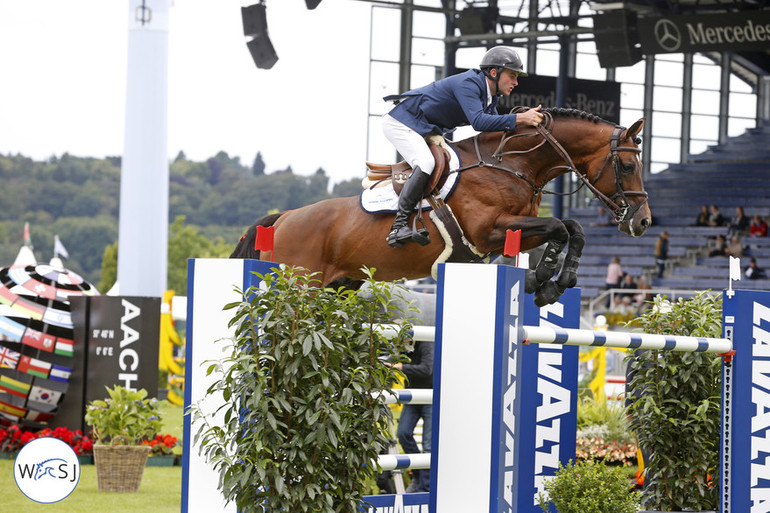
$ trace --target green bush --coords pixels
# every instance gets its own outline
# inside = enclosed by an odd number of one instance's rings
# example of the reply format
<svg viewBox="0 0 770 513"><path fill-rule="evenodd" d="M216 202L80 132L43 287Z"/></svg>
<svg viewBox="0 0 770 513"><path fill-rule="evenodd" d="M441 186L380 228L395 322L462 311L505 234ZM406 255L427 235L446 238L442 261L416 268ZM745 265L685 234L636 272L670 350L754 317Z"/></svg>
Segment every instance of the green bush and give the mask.
<svg viewBox="0 0 770 513"><path fill-rule="evenodd" d="M93 428L93 436L95 443L110 445L139 445L144 441L153 439L160 429L162 425L159 401L155 398L147 399L147 392L144 388L137 391L129 390L116 384L113 389L106 388L110 397L104 400L95 400L87 405L85 419L86 423Z"/></svg>
<svg viewBox="0 0 770 513"><path fill-rule="evenodd" d="M628 477L626 468L621 466L608 466L590 459L574 464L571 459L566 466L561 465L554 478L545 481L544 486L547 495L540 493L538 497L540 507L548 513L551 503L555 506L557 513L637 513L639 504L639 493L631 490L632 484Z"/></svg>
<svg viewBox="0 0 770 513"><path fill-rule="evenodd" d="M696 511L717 509L718 488L710 479L717 474L721 423L721 360L719 356L709 353L646 350L636 351L631 361L632 368L629 393L637 398L629 407L633 428L637 434L639 446L648 459L645 463L645 487L643 491L643 503L647 509L674 511L690 509ZM637 323L645 332L706 337L721 337L722 302L721 296L702 293L691 299L672 303L656 296L652 310L637 319Z"/></svg>
<svg viewBox="0 0 770 513"><path fill-rule="evenodd" d="M579 432L585 432L602 438L606 441L630 442L633 438L625 408L620 405L606 401L597 401L592 398L583 398L578 400L577 417L577 427ZM591 426L601 426L600 430L596 428Z"/></svg>
<svg viewBox="0 0 770 513"><path fill-rule="evenodd" d="M399 353L406 348L408 324L403 324L395 339L387 339L373 326L405 313L397 311L393 286L370 279L367 297L348 290L318 289L312 277L290 267L261 277L269 287L246 291L247 300L227 306L237 312L229 325L236 326L232 352L221 362L212 363L207 372L222 376L207 392L223 398L224 423L213 424L200 408L193 407L193 424L200 426L195 441L220 475L219 488L228 502L235 501L240 512L357 512L367 485L378 474L377 459L388 445L387 431L390 409L375 397L393 383L399 372L379 361L384 355L400 361Z"/></svg>

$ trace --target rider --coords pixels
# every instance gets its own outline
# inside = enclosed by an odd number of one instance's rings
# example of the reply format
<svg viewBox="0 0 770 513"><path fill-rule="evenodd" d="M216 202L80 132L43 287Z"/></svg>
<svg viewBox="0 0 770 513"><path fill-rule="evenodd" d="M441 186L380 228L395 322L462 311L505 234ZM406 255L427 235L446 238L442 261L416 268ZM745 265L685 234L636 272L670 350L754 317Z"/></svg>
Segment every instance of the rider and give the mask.
<svg viewBox="0 0 770 513"><path fill-rule="evenodd" d="M435 161L424 138L432 134L444 135L459 126L471 125L473 129L480 132L497 131L515 131L518 125L538 126L542 120L541 106L516 114L498 114L496 108L500 95L509 95L518 83L518 76L526 76L521 59L514 49L503 46L497 46L487 51L478 68L442 79L426 86L397 95L385 97L386 101L395 100L396 106L383 117L383 133L414 171L404 185L398 201L398 212L386 241L393 247L400 247L409 242L417 242L424 246L430 242L426 230L416 231L408 226L409 216L421 197L435 166Z"/></svg>

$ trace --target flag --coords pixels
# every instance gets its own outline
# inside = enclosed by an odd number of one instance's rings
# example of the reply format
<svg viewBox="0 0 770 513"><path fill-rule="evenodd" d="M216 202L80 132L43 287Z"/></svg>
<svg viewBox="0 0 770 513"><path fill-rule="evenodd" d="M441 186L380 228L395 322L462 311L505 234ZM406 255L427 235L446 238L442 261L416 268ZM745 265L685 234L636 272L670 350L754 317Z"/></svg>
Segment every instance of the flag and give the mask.
<svg viewBox="0 0 770 513"><path fill-rule="evenodd" d="M43 361L32 358L28 356L21 356L17 369L18 371L44 378L48 378L49 371L51 370L51 364Z"/></svg>
<svg viewBox="0 0 770 513"><path fill-rule="evenodd" d="M55 381L64 382L68 382L72 371L72 369L67 367L56 365L54 364L51 369L49 379Z"/></svg>
<svg viewBox="0 0 770 513"><path fill-rule="evenodd" d="M60 355L69 356L73 356L74 343L72 340L63 338L57 338L55 346L55 353Z"/></svg>
<svg viewBox="0 0 770 513"><path fill-rule="evenodd" d="M25 345L48 352L53 352L54 349L55 337L49 334L42 333L42 332L31 328L27 328L21 341Z"/></svg>
<svg viewBox="0 0 770 513"><path fill-rule="evenodd" d="M24 398L30 393L30 385L26 383L16 380L4 375L0 375L0 390L4 391L13 395Z"/></svg>
<svg viewBox="0 0 770 513"><path fill-rule="evenodd" d="M274 226L267 227L261 226L256 226L255 247L255 251L272 251L274 242Z"/></svg>
<svg viewBox="0 0 770 513"><path fill-rule="evenodd" d="M32 386L29 392L28 400L46 404L49 405L57 405L62 395L61 393L38 386Z"/></svg>
<svg viewBox="0 0 770 513"><path fill-rule="evenodd" d="M740 258L736 258L732 256L729 256L729 276L730 280L741 280L741 273Z"/></svg>
<svg viewBox="0 0 770 513"><path fill-rule="evenodd" d="M54 240L54 256L59 255L65 258L69 258L68 252L62 243L58 235L55 235Z"/></svg>
<svg viewBox="0 0 770 513"><path fill-rule="evenodd" d="M31 247L32 245L30 235L29 223L25 222L23 238L24 247L25 246Z"/></svg>
<svg viewBox="0 0 770 513"><path fill-rule="evenodd" d="M28 400L24 406L29 410L34 410L38 412L55 412L59 406L56 404L51 404L43 403L35 401Z"/></svg>
<svg viewBox="0 0 770 513"><path fill-rule="evenodd" d="M503 255L510 257L517 257L520 251L521 237L521 230L514 231L509 229L506 232L506 237L505 241Z"/></svg>
<svg viewBox="0 0 770 513"><path fill-rule="evenodd" d="M24 334L25 326L9 318L0 315L0 336L3 336L12 341L19 342Z"/></svg>
<svg viewBox="0 0 770 513"><path fill-rule="evenodd" d="M5 368L15 369L18 363L20 357L20 353L12 350L6 347L0 345L0 367L7 367Z"/></svg>
<svg viewBox="0 0 770 513"><path fill-rule="evenodd" d="M25 415L26 411L24 408L20 408L4 402L0 401L0 412L6 413L17 417L21 417Z"/></svg>
<svg viewBox="0 0 770 513"><path fill-rule="evenodd" d="M29 410L26 414L24 419L37 422L45 422L52 419L55 416L52 414Z"/></svg>

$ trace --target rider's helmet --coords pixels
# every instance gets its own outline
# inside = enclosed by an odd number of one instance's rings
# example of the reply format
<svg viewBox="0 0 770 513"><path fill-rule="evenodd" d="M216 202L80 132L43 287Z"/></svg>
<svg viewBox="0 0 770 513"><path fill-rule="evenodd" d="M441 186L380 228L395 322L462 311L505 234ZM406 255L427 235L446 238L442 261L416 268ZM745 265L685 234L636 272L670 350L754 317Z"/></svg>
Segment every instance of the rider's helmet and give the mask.
<svg viewBox="0 0 770 513"><path fill-rule="evenodd" d="M512 48L504 46L496 46L487 51L483 57L480 64L480 69L484 71L489 77L488 70L492 68L497 68L499 73L503 68L512 70L518 72L520 76L527 76L524 70L522 61L517 52Z"/></svg>

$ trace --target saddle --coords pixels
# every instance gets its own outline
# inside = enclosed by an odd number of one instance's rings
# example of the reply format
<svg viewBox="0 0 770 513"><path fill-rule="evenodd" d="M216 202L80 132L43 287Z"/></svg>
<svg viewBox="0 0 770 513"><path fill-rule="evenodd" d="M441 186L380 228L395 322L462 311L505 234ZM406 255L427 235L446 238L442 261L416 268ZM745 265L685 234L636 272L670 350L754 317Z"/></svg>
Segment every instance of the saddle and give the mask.
<svg viewBox="0 0 770 513"><path fill-rule="evenodd" d="M432 269L432 276L436 276L438 263L445 262L473 262L488 261L488 256L478 252L471 242L467 240L453 212L441 197L439 192L448 178L450 170L450 156L443 137L436 135L425 137L435 161L435 168L423 194L433 209L429 214L445 242L445 248L433 264ZM376 164L367 162L368 173L364 183L373 188L384 185L390 180L395 191L398 196L413 170L407 162L403 161L395 164ZM419 220L422 225L422 209L420 206L415 223Z"/></svg>
<svg viewBox="0 0 770 513"><path fill-rule="evenodd" d="M367 183L371 183L373 188L384 183L390 179L397 196L401 191L404 184L411 175L413 171L412 167L404 160L395 164L381 164L366 162L368 170L366 179ZM430 180L427 184L423 195L428 196L441 189L448 177L450 157L443 138L438 135L426 136L426 141L435 161L435 167Z"/></svg>

